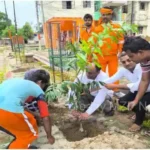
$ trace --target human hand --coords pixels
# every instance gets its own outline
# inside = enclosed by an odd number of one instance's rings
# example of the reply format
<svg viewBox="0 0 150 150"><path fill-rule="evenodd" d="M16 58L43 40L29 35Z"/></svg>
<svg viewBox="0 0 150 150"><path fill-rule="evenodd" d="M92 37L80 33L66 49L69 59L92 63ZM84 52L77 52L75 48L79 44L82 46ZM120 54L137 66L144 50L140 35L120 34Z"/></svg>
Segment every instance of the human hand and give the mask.
<svg viewBox="0 0 150 150"><path fill-rule="evenodd" d="M138 102L134 100L134 101L128 103L128 110L132 110L137 104Z"/></svg>
<svg viewBox="0 0 150 150"><path fill-rule="evenodd" d="M88 119L90 115L89 114L85 112L86 113L81 113L79 116L79 120L87 120Z"/></svg>
<svg viewBox="0 0 150 150"><path fill-rule="evenodd" d="M75 117L79 117L79 116L81 113L75 110L74 110L70 113Z"/></svg>

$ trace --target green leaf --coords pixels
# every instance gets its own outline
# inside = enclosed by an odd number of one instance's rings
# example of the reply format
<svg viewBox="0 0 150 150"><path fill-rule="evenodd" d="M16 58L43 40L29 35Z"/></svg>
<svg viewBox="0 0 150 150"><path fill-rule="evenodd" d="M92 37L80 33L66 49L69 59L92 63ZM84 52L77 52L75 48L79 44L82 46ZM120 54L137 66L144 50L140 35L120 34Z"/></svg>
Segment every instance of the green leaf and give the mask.
<svg viewBox="0 0 150 150"><path fill-rule="evenodd" d="M76 57L85 62L86 62L86 56L84 54L80 53L79 53L75 56L78 56Z"/></svg>
<svg viewBox="0 0 150 150"><path fill-rule="evenodd" d="M98 38L99 37L98 34L97 34L93 32L92 31L92 36Z"/></svg>
<svg viewBox="0 0 150 150"><path fill-rule="evenodd" d="M96 61L94 61L94 64L99 67L101 68L101 65Z"/></svg>
<svg viewBox="0 0 150 150"><path fill-rule="evenodd" d="M117 37L113 36L111 36L112 41L118 43L118 41Z"/></svg>
<svg viewBox="0 0 150 150"><path fill-rule="evenodd" d="M98 43L100 47L103 46L103 41L101 40L99 40Z"/></svg>

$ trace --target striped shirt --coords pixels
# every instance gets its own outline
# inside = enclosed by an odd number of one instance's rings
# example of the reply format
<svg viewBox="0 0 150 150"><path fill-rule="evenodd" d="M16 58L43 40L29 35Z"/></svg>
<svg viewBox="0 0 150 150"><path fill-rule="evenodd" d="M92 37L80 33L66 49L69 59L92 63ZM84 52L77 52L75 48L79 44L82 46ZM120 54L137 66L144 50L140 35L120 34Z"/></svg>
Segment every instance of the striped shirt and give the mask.
<svg viewBox="0 0 150 150"><path fill-rule="evenodd" d="M149 72L150 70L150 61L148 61L144 63L142 63L141 62L142 72Z"/></svg>

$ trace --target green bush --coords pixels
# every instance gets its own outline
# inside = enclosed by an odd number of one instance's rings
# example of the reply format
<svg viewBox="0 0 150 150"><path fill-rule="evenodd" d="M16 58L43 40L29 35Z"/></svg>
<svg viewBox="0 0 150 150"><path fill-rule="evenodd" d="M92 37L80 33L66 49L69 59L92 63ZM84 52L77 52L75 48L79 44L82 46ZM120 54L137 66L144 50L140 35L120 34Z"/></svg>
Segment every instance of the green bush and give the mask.
<svg viewBox="0 0 150 150"><path fill-rule="evenodd" d="M150 120L145 120L142 125L142 126L146 128L150 128Z"/></svg>
<svg viewBox="0 0 150 150"><path fill-rule="evenodd" d="M128 110L128 108L124 106L119 105L117 109L118 109L119 112L127 112Z"/></svg>
<svg viewBox="0 0 150 150"><path fill-rule="evenodd" d="M45 93L46 100L48 103L53 102L57 102L59 97L61 96L60 88L58 84L51 84L47 89Z"/></svg>

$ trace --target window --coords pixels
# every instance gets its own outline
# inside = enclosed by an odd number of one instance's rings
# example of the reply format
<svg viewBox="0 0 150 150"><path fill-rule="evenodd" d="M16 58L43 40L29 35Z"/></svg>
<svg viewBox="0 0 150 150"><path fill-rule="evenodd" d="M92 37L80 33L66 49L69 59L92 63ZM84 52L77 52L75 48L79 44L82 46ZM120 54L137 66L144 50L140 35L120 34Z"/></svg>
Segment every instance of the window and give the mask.
<svg viewBox="0 0 150 150"><path fill-rule="evenodd" d="M74 8L74 7L73 3L74 5L73 1L62 1L62 8L65 9L70 9Z"/></svg>
<svg viewBox="0 0 150 150"><path fill-rule="evenodd" d="M122 13L128 13L128 9L127 5L124 5L122 8Z"/></svg>
<svg viewBox="0 0 150 150"><path fill-rule="evenodd" d="M83 1L83 8L91 8L91 1Z"/></svg>
<svg viewBox="0 0 150 150"><path fill-rule="evenodd" d="M140 10L145 10L145 2L140 2Z"/></svg>
<svg viewBox="0 0 150 150"><path fill-rule="evenodd" d="M95 1L94 6L95 12L99 11L100 6L100 2L99 1Z"/></svg>
<svg viewBox="0 0 150 150"><path fill-rule="evenodd" d="M139 34L143 34L143 26L139 26L138 28L139 32Z"/></svg>

